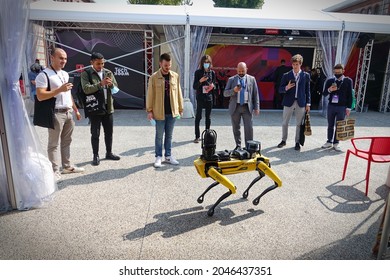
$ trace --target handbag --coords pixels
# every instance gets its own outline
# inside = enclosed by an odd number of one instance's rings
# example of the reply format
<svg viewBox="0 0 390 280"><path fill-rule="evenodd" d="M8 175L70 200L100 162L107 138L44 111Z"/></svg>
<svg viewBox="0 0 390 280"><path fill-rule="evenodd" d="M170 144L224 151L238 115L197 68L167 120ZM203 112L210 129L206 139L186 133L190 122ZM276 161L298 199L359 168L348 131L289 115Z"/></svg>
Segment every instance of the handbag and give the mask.
<svg viewBox="0 0 390 280"><path fill-rule="evenodd" d="M101 89L94 93L90 94L85 94L81 84L81 79L80 81L80 85L79 85L77 90L77 94L80 98L83 104L84 109L85 117L88 117L90 115L97 115L102 114L106 112L106 107L105 103L103 90ZM94 83L93 82L92 79L92 75L91 71L87 69L87 70L84 71L87 73L90 84Z"/></svg>
<svg viewBox="0 0 390 280"><path fill-rule="evenodd" d="M41 126L41 127L54 129L54 123L55 115L54 110L55 108L56 98L52 97L52 98L40 101L38 99L36 95L35 96L34 109L33 124L37 126ZM45 71L42 72L46 75L48 82L47 91L50 91L51 89L49 77Z"/></svg>
<svg viewBox="0 0 390 280"><path fill-rule="evenodd" d="M92 115L96 115L101 114L106 112L106 108L104 100L104 96L101 90L97 92L92 94L85 95L84 105L84 109L86 116Z"/></svg>
<svg viewBox="0 0 390 280"><path fill-rule="evenodd" d="M305 136L309 136L313 134L312 133L310 121L310 116L308 112L306 112L305 117L305 125L304 134Z"/></svg>
<svg viewBox="0 0 390 280"><path fill-rule="evenodd" d="M355 123L355 119L349 118L344 119L346 120L341 120L336 122L336 139L340 141L343 141L351 139L354 137Z"/></svg>

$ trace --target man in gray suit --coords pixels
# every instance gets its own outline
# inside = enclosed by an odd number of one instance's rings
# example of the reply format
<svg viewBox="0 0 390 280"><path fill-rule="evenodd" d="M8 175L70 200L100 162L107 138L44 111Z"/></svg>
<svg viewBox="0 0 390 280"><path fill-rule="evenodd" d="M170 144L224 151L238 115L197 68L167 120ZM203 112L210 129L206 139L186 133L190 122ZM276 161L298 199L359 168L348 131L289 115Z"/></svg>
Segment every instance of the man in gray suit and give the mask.
<svg viewBox="0 0 390 280"><path fill-rule="evenodd" d="M241 140L240 123L242 118L244 123L245 141L245 145L248 141L253 140L253 132L252 113L258 116L260 112L259 93L255 77L247 74L247 68L246 63L240 62L237 66L237 75L230 77L225 88L224 93L224 97L230 97L229 106L229 112L231 116L232 127L236 145L236 149L241 148Z"/></svg>

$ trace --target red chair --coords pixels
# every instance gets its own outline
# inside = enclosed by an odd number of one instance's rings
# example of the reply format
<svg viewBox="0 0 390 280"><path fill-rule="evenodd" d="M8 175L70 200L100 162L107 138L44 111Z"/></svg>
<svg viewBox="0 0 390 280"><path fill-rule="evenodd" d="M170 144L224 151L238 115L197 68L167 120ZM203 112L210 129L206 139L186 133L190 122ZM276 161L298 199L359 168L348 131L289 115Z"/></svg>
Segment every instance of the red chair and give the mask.
<svg viewBox="0 0 390 280"><path fill-rule="evenodd" d="M342 178L344 180L348 163L349 157L351 153L358 157L362 158L368 161L368 164L366 174L366 188L365 195L367 196L368 192L368 188L371 162L375 162L380 163L390 162L390 137L360 137L351 139L353 149L348 149L345 160ZM357 147L365 144L370 147L367 149L362 149Z"/></svg>

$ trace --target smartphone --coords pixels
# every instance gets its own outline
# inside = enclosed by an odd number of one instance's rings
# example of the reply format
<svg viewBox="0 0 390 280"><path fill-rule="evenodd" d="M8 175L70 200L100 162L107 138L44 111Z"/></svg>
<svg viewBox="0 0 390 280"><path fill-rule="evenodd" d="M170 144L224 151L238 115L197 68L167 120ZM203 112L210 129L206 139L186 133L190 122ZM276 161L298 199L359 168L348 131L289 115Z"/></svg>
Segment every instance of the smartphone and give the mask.
<svg viewBox="0 0 390 280"><path fill-rule="evenodd" d="M296 83L295 79L291 79L289 82L292 84L295 84Z"/></svg>
<svg viewBox="0 0 390 280"><path fill-rule="evenodd" d="M337 85L335 82L333 83L332 84L333 87L337 87Z"/></svg>
<svg viewBox="0 0 390 280"><path fill-rule="evenodd" d="M68 83L72 83L72 85L74 81L74 77L69 77Z"/></svg>

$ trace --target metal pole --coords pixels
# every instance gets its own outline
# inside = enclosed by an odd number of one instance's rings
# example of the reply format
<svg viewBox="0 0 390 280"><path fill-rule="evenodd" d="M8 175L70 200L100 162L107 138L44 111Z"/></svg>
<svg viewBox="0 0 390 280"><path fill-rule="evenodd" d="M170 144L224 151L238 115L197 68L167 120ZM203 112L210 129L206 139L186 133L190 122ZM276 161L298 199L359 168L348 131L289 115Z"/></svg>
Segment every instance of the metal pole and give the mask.
<svg viewBox="0 0 390 280"><path fill-rule="evenodd" d="M185 52L184 71L184 98L189 98L189 84L190 78L189 80L190 56L190 51L191 53L190 46L190 26L189 17L188 13L186 18L185 33Z"/></svg>
<svg viewBox="0 0 390 280"><path fill-rule="evenodd" d="M0 94L0 135L4 159L7 184L8 188L7 187L8 193L8 199L13 209L17 209L15 190L12 171L11 162L8 146L4 116L3 104L2 103L1 92Z"/></svg>
<svg viewBox="0 0 390 280"><path fill-rule="evenodd" d="M185 45L184 50L185 48L184 57L184 91L183 95L184 99L184 107L183 118L192 118L194 117L194 113L193 106L189 98L190 94L190 75L189 71L190 69L190 65L191 47L190 49L191 42L190 21L190 20L188 13L186 18L185 33Z"/></svg>
<svg viewBox="0 0 390 280"><path fill-rule="evenodd" d="M336 64L342 63L341 58L342 58L343 42L345 27L345 23L343 20L342 27L342 28L340 32L339 33L338 41L337 46L336 54L335 63Z"/></svg>

